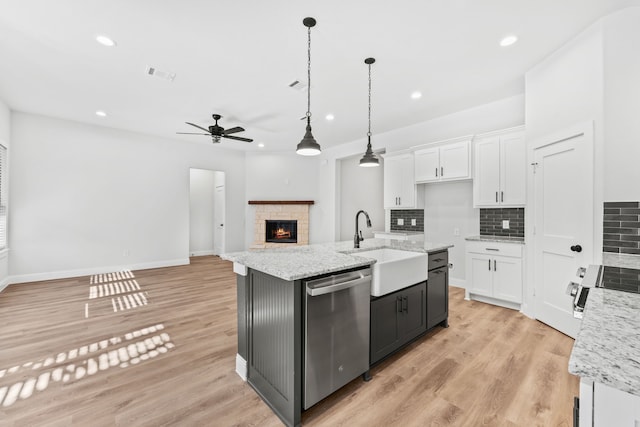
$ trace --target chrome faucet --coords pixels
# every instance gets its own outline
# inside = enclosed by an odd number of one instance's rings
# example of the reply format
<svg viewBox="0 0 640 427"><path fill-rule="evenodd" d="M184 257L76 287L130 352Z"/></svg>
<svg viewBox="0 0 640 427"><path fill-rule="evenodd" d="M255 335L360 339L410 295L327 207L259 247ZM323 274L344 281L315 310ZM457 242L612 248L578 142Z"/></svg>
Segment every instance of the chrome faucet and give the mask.
<svg viewBox="0 0 640 427"><path fill-rule="evenodd" d="M363 210L359 210L361 211L358 211L355 217L355 227L354 244L354 248L359 248L360 246L360 242L364 240L365 239L362 237L362 233L363 232L359 231L359 226L358 222L359 216L362 212L365 215L366 219L367 227L371 229L371 222L369 216L367 212Z"/></svg>

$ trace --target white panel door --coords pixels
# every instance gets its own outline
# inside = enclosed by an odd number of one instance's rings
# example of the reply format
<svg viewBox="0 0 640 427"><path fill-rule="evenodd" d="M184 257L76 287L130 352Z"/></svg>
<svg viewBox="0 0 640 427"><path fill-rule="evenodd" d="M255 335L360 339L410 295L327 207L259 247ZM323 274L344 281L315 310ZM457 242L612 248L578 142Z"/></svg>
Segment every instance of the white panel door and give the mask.
<svg viewBox="0 0 640 427"><path fill-rule="evenodd" d="M518 303L522 303L522 260L517 258L503 257L493 257L493 268L494 272L493 279L493 296L499 299Z"/></svg>
<svg viewBox="0 0 640 427"><path fill-rule="evenodd" d="M501 137L500 148L500 201L502 205L520 205L524 206L526 203L526 149L524 133L520 132L515 134Z"/></svg>
<svg viewBox="0 0 640 427"><path fill-rule="evenodd" d="M444 145L440 147L440 180L446 180L470 178L469 161L469 142L467 141Z"/></svg>
<svg viewBox="0 0 640 427"><path fill-rule="evenodd" d="M467 256L467 260L466 264L470 271L466 272L471 281L468 287L469 292L474 294L488 296L492 296L493 291L492 290L493 271L492 260L490 256L481 254L469 253Z"/></svg>
<svg viewBox="0 0 640 427"><path fill-rule="evenodd" d="M215 189L214 198L214 245L213 249L215 255L219 255L225 252L226 241L225 240L225 187L224 185L217 185Z"/></svg>
<svg viewBox="0 0 640 427"><path fill-rule="evenodd" d="M592 124L577 127L537 141L533 146L534 170L534 279L536 310L536 316L539 320L568 335L575 338L579 327L579 320L573 317L572 299L565 292L568 283L574 278L578 267L587 265L593 261L593 141Z"/></svg>
<svg viewBox="0 0 640 427"><path fill-rule="evenodd" d="M394 208L399 206L399 201L402 183L402 162L400 157L386 157L384 160L384 208Z"/></svg>
<svg viewBox="0 0 640 427"><path fill-rule="evenodd" d="M498 137L491 137L478 142L475 146L475 177L473 185L474 187L474 206L497 206L499 203L500 177L500 141Z"/></svg>
<svg viewBox="0 0 640 427"><path fill-rule="evenodd" d="M400 195L400 207L407 208L415 207L416 201L416 189L414 169L414 160L412 155L407 155L402 157L400 170L401 174Z"/></svg>

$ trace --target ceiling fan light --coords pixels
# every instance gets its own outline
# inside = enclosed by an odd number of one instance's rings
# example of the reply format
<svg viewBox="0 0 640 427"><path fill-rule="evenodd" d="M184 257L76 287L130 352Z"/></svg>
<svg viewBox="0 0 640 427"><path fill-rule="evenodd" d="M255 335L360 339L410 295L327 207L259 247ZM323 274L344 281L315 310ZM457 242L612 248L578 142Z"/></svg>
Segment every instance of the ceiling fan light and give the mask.
<svg viewBox="0 0 640 427"><path fill-rule="evenodd" d="M312 134L312 129L309 122L306 127L306 131L304 136L300 143L297 146L296 153L300 155L307 156L313 156L321 154L321 150L320 146L316 141Z"/></svg>

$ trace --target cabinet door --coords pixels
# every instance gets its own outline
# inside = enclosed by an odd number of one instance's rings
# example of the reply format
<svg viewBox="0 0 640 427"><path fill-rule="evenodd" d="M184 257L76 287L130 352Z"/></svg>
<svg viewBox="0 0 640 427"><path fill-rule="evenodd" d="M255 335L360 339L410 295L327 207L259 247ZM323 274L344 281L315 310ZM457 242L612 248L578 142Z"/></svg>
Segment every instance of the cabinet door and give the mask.
<svg viewBox="0 0 640 427"><path fill-rule="evenodd" d="M596 382L594 385L593 400L593 425L597 427L603 426L627 426L632 427L640 425L640 397L630 394Z"/></svg>
<svg viewBox="0 0 640 427"><path fill-rule="evenodd" d="M500 148L500 200L502 205L520 205L524 206L526 202L526 149L524 135L521 131L514 134L501 137Z"/></svg>
<svg viewBox="0 0 640 427"><path fill-rule="evenodd" d="M403 344L418 336L426 331L426 281L420 284L413 286L402 291L401 295L402 299L402 308L403 314L401 317L401 341Z"/></svg>
<svg viewBox="0 0 640 427"><path fill-rule="evenodd" d="M463 142L448 144L440 147L440 180L446 180L465 179L471 177L469 167L469 141L463 141Z"/></svg>
<svg viewBox="0 0 640 427"><path fill-rule="evenodd" d="M397 293L384 296L371 302L371 308L370 319L371 323L370 336L370 362L374 363L391 353L401 345L400 336L400 326L399 322L402 314L402 297Z"/></svg>
<svg viewBox="0 0 640 427"><path fill-rule="evenodd" d="M448 267L445 266L434 270L429 271L427 285L427 330L435 326L448 318Z"/></svg>
<svg viewBox="0 0 640 427"><path fill-rule="evenodd" d="M398 207L399 203L401 183L402 181L402 159L398 157L388 157L384 159L384 206L386 208L393 208Z"/></svg>
<svg viewBox="0 0 640 427"><path fill-rule="evenodd" d="M467 253L467 260L466 265L468 278L472 281L469 285L469 292L480 295L492 296L492 287L493 271L492 258L488 255L471 253Z"/></svg>
<svg viewBox="0 0 640 427"><path fill-rule="evenodd" d="M434 148L419 150L414 153L415 159L415 182L421 182L438 181L440 176L440 168L439 148Z"/></svg>
<svg viewBox="0 0 640 427"><path fill-rule="evenodd" d="M493 275L493 296L499 299L518 303L522 303L522 260L518 258L502 257L495 256L492 262L492 266L494 270Z"/></svg>
<svg viewBox="0 0 640 427"><path fill-rule="evenodd" d="M474 206L496 206L499 204L500 178L500 141L498 137L491 137L479 141L475 146L475 167L473 187L474 191Z"/></svg>
<svg viewBox="0 0 640 427"><path fill-rule="evenodd" d="M414 162L413 155L407 155L402 157L400 162L401 166L400 168L401 176L400 190L399 194L400 200L399 207L406 208L413 208L416 204L416 189L414 169Z"/></svg>

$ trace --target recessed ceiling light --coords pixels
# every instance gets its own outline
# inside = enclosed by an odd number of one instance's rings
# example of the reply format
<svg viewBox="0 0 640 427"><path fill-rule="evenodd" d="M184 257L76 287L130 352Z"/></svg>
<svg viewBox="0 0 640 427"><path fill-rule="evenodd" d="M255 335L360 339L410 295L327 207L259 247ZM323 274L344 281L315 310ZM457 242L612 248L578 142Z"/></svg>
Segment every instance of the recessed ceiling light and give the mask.
<svg viewBox="0 0 640 427"><path fill-rule="evenodd" d="M518 41L518 37L514 35L510 35L505 37L500 41L500 46L505 47L512 45Z"/></svg>
<svg viewBox="0 0 640 427"><path fill-rule="evenodd" d="M105 117L107 116L106 112L102 111L103 110L99 110L95 112L96 115L100 117Z"/></svg>
<svg viewBox="0 0 640 427"><path fill-rule="evenodd" d="M418 99L422 97L422 93L418 91L416 91L412 93L411 96L412 99Z"/></svg>
<svg viewBox="0 0 640 427"><path fill-rule="evenodd" d="M259 143L258 146L259 148L263 148L265 146L264 143Z"/></svg>
<svg viewBox="0 0 640 427"><path fill-rule="evenodd" d="M330 121L334 120L335 116L332 114L327 114L325 118L326 118L326 120Z"/></svg>
<svg viewBox="0 0 640 427"><path fill-rule="evenodd" d="M115 47L117 44L114 40L104 35L99 35L97 36L96 37L96 41L101 44L108 47Z"/></svg>

